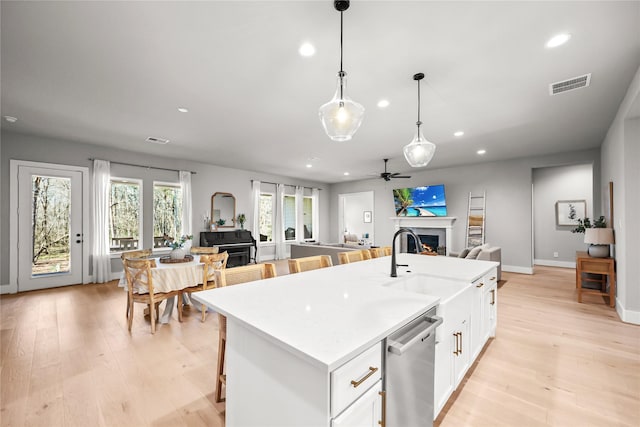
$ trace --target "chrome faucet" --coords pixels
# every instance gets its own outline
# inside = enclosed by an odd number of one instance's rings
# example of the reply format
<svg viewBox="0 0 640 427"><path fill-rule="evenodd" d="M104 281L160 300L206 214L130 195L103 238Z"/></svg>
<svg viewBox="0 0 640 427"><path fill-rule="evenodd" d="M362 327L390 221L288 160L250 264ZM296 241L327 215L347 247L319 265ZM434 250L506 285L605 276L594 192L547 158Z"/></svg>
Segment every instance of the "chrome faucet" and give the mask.
<svg viewBox="0 0 640 427"><path fill-rule="evenodd" d="M391 272L390 277L397 277L397 272L396 255L395 244L397 236L403 233L410 234L415 239L416 245L416 253L420 253L421 242L416 234L412 230L405 228L400 228L393 236L392 246L391 267Z"/></svg>

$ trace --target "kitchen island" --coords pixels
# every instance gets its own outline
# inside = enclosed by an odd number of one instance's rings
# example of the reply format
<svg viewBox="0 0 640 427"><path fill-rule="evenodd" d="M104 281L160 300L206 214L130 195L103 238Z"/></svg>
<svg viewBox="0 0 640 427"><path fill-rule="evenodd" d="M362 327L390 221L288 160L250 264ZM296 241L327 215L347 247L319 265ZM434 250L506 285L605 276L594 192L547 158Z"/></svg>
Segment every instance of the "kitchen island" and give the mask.
<svg viewBox="0 0 640 427"><path fill-rule="evenodd" d="M336 385L341 375L361 376L361 368L357 366L350 372L353 363L364 363L372 372L361 387L363 391L381 389L382 367L382 341L393 332L437 305L463 292L496 267L496 263L480 261L467 261L450 257L431 257L399 253L397 262L409 267L398 267L398 278L389 278L390 258L386 257L197 293L192 297L228 317L226 360L226 422L228 426L270 425L319 426L340 425L340 418L367 395L371 394L369 404L374 408L380 405L378 395L354 389L341 393Z"/></svg>

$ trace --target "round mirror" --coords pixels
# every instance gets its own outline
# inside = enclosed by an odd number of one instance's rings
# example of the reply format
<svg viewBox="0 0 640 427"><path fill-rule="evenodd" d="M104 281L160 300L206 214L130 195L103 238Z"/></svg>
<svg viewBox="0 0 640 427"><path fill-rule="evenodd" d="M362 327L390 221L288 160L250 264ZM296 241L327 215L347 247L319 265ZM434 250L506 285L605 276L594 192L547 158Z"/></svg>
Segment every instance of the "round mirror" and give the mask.
<svg viewBox="0 0 640 427"><path fill-rule="evenodd" d="M232 193L217 192L212 196L211 203L211 212L212 224L216 224L220 227L235 228L235 198Z"/></svg>

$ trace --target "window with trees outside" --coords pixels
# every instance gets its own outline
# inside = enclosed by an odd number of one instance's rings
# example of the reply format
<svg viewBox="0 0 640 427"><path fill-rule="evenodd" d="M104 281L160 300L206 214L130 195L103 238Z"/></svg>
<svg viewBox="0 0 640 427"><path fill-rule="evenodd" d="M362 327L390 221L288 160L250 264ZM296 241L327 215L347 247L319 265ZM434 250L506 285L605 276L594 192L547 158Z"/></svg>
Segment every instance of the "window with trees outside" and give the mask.
<svg viewBox="0 0 640 427"><path fill-rule="evenodd" d="M260 242L273 242L273 231L274 209L273 199L275 198L273 193L260 193L260 200L259 223Z"/></svg>
<svg viewBox="0 0 640 427"><path fill-rule="evenodd" d="M166 240L180 239L182 227L182 190L179 184L161 183L154 183L153 216L154 248L159 248L167 246Z"/></svg>
<svg viewBox="0 0 640 427"><path fill-rule="evenodd" d="M296 197L292 195L284 195L283 205L284 225L284 233L285 241L296 240L296 224L297 220L296 215Z"/></svg>
<svg viewBox="0 0 640 427"><path fill-rule="evenodd" d="M141 189L142 185L139 181L117 178L111 178L110 205L109 232L110 242L110 252L119 252L141 248Z"/></svg>
<svg viewBox="0 0 640 427"><path fill-rule="evenodd" d="M303 211L304 239L306 240L314 238L313 233L313 198L306 196L303 199Z"/></svg>

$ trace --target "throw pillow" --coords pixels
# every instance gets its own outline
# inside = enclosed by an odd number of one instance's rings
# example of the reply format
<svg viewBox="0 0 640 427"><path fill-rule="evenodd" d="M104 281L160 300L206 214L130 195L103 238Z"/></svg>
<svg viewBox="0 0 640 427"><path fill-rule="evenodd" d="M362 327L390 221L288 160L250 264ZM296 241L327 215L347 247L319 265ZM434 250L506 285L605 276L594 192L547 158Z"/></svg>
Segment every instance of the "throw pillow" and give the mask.
<svg viewBox="0 0 640 427"><path fill-rule="evenodd" d="M477 246L471 249L465 258L468 259L476 259L480 252L484 249L485 249L486 245L480 245L482 246Z"/></svg>
<svg viewBox="0 0 640 427"><path fill-rule="evenodd" d="M459 253L458 257L461 258L465 258L468 254L470 252L470 248L465 248Z"/></svg>

